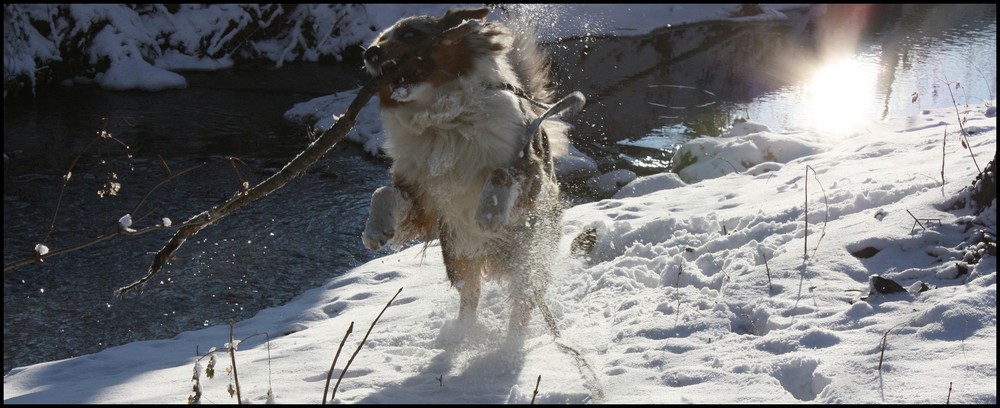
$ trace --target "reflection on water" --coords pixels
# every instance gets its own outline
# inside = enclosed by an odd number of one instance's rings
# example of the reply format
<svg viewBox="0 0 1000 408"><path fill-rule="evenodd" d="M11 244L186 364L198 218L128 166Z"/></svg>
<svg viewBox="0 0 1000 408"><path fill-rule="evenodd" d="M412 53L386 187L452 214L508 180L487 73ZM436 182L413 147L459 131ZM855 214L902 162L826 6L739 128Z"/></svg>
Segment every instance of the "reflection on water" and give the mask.
<svg viewBox="0 0 1000 408"><path fill-rule="evenodd" d="M845 61L872 78L873 84L867 91L854 91L855 97L840 105L851 104L855 106L834 119L854 122L877 121L893 116L918 115L922 110L996 100L996 6L988 4L975 5L886 5L881 7L891 16L873 27L871 36L861 38L851 55L826 55L827 60L834 66ZM743 105L754 119L780 129L810 129L812 113L805 109L827 102L813 98L809 84L787 86L760 96L750 103ZM946 88L960 82L954 103ZM858 85L841 83L843 89Z"/></svg>
<svg viewBox="0 0 1000 408"><path fill-rule="evenodd" d="M588 98L588 104L579 118L574 138L579 148L592 156L605 158L602 170L626 167L642 175L663 171L675 147L694 136L717 136L740 117L766 124L777 132L819 128L834 135L848 130L839 125L884 119L889 116L919 114L923 109L953 106L945 82L960 82L962 87L955 91L958 105L994 100L996 88L996 5L975 5L898 5L830 6L821 18L816 7L789 12L790 21L735 24L713 23L662 29L649 35L626 38L580 38L552 44L560 90L580 89ZM851 77L835 64L846 64L858 73ZM837 76L818 76L833 69ZM915 91L919 96L914 104L911 100Z"/></svg>
<svg viewBox="0 0 1000 408"><path fill-rule="evenodd" d="M864 102L873 98L875 91L875 67L854 60L849 56L840 60L831 60L820 65L811 77L805 80L804 91L804 102L796 116L806 120L807 126L821 132L838 135L847 135L856 130L856 128L873 119L875 115L869 115L868 108Z"/></svg>
<svg viewBox="0 0 1000 408"><path fill-rule="evenodd" d="M730 101L746 101L783 85L786 75L779 72L784 69L777 55L781 50L796 49L789 44L793 39L784 23L769 22L748 24L707 24L665 29L646 36L623 38L592 38L557 44L553 47L558 86L562 89L580 89L588 98L588 103L578 122L575 139L580 149L599 157L618 141L639 139L659 128L657 136L673 138L671 146L687 137L699 135L717 135L731 122Z"/></svg>
<svg viewBox="0 0 1000 408"><path fill-rule="evenodd" d="M59 195L60 180L69 164L101 128L101 118L109 118L107 130L130 146L131 161L117 142L102 143L81 158L63 202L50 246L56 249L105 232L127 211L141 226L165 216L177 222L228 198L244 180L253 184L274 173L308 143L303 131L282 121L282 114L294 104L357 85L359 72L314 64L280 69L236 69L224 72L187 74L190 89L158 92L108 92L85 88L56 89L35 99L4 103L4 263L23 257L44 234ZM169 233L107 241L84 251L48 259L45 266L23 267L4 275L4 369L94 352L129 341L169 337L186 330L248 318L263 308L279 305L351 267L378 255L363 248L359 238L371 190L388 182L385 163L368 158L358 147L344 144L285 187L197 234L142 293L113 298L113 290L142 276ZM809 101L816 89L806 86L820 64L822 29L805 8L789 22L717 23L665 29L640 37L572 39L553 45L559 90L582 90L589 99L584 112L575 118L574 144L597 159L602 169L627 168L644 175L666 169L674 147L690 137L717 135L739 116L764 123L779 131L813 127ZM874 119L952 104L944 81L960 81L957 104L995 98L996 5L952 6L877 5L866 20L848 12L826 24L864 24L855 53L845 58L875 74L875 90L855 105ZM142 197L166 176L200 163L205 166L160 188L134 212ZM120 195L99 200L96 192L111 171L123 185ZM822 113L835 108L811 108Z"/></svg>

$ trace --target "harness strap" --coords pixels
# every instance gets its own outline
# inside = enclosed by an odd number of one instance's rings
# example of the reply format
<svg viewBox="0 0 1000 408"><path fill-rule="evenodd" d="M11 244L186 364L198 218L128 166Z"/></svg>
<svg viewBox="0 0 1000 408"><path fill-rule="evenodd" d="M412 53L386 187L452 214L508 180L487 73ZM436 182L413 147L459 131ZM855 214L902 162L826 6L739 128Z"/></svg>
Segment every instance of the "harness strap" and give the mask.
<svg viewBox="0 0 1000 408"><path fill-rule="evenodd" d="M538 107L545 109L549 109L550 105L546 104L535 99L522 89L511 84L504 82L506 83L496 84L488 86L488 89L504 90L512 92L515 95L529 102Z"/></svg>
<svg viewBox="0 0 1000 408"><path fill-rule="evenodd" d="M564 117L574 114L582 109L585 103L586 99L581 92L575 91L564 97L552 105L546 104L535 99L522 89L509 83L489 85L487 89L505 90L545 110L542 114L530 122L523 137L522 146L518 160L525 160L530 157L532 148L539 152L547 166L550 177L555 177L554 163L548 136L541 128L543 122L553 116Z"/></svg>
<svg viewBox="0 0 1000 408"><path fill-rule="evenodd" d="M577 113L582 109L586 101L586 99L581 92L575 91L564 97L555 103L550 105L539 101L533 98L526 92L522 89L506 82L505 83L490 85L488 89L506 90L540 108L547 109L542 114L531 122L527 128L526 135L522 150L526 153L531 141L534 137L538 131L543 121L553 116L564 117ZM539 140L543 145L547 147L547 140L543 141Z"/></svg>

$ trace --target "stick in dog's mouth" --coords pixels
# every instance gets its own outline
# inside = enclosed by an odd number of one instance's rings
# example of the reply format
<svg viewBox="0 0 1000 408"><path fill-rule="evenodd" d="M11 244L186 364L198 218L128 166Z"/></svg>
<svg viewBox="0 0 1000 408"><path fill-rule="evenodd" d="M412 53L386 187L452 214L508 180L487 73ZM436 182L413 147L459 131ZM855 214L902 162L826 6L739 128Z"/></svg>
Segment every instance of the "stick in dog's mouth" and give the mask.
<svg viewBox="0 0 1000 408"><path fill-rule="evenodd" d="M396 60L392 59L385 61L379 66L379 71L380 75L385 75L386 71L397 65Z"/></svg>
<svg viewBox="0 0 1000 408"><path fill-rule="evenodd" d="M397 77L391 82L391 86L393 98L399 100L404 99L409 92L410 85L407 80L405 73ZM398 65L395 59L390 59L381 63L379 67L379 74L384 75L393 68Z"/></svg>
<svg viewBox="0 0 1000 408"><path fill-rule="evenodd" d="M464 35L480 27L479 22L473 19L468 19L454 26L427 40L416 50L400 56L382 61L378 66L378 75L383 76L392 75L396 77L391 80L392 98L398 100L405 100L411 89L430 74L431 68L426 66L429 62L423 59L422 55L426 54L428 50L438 44L451 45Z"/></svg>

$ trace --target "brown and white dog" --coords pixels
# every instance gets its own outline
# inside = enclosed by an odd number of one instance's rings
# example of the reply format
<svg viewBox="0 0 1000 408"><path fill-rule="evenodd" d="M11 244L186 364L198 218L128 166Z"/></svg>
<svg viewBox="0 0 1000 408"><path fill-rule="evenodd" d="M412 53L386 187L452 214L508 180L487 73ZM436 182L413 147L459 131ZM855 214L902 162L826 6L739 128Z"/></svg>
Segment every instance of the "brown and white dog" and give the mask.
<svg viewBox="0 0 1000 408"><path fill-rule="evenodd" d="M404 18L378 35L364 53L365 67L374 76L393 66L410 52L435 44L412 64L400 65L402 76L379 91L380 105L386 138L383 149L392 160L391 173L392 185L374 191L362 242L369 248L395 247L414 239L439 240L449 281L460 293L459 322L475 322L483 278L498 278L509 283L511 305L510 328L517 331L529 323L532 311L542 300L549 281L549 269L560 239L562 206L552 163L553 155L565 154L568 148L568 126L560 121L539 119L550 101L547 57L542 53L530 28L485 21L490 9L452 9L440 17L422 16ZM436 43L432 39L448 30L464 24L467 30L460 37ZM528 129L532 125L541 127L537 132Z"/></svg>

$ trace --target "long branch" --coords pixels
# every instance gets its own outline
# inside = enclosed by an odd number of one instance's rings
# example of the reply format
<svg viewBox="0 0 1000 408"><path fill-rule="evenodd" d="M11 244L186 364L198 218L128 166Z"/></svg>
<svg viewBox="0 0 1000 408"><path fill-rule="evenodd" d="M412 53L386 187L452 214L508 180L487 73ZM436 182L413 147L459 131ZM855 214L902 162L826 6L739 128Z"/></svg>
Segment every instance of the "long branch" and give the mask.
<svg viewBox="0 0 1000 408"><path fill-rule="evenodd" d="M206 226L217 222L222 218L280 188L306 171L309 166L323 156L337 143L344 139L353 126L360 111L375 94L383 87L400 76L406 69L416 61L416 55L422 54L435 45L445 41L452 41L471 31L476 23L467 21L440 34L418 49L400 60L397 65L368 81L360 90L345 112L330 129L325 132L275 174L248 190L237 192L232 198L219 205L194 216L185 222L185 226L178 230L165 246L156 253L146 275L137 281L118 289L118 295L123 295L151 280L188 238L196 234Z"/></svg>
<svg viewBox="0 0 1000 408"><path fill-rule="evenodd" d="M31 264L42 263L46 259L82 249L122 235L133 236L143 235L150 232L156 231L177 229L177 227L170 227L162 225L156 225L136 230L132 230L119 227L112 231L102 234L83 242L64 248L49 251L43 255L37 254L33 256L23 258L4 265L4 272L15 269L19 267Z"/></svg>
<svg viewBox="0 0 1000 408"><path fill-rule="evenodd" d="M113 231L99 235L86 241L61 249L51 250L43 254L36 253L31 256L22 258L4 265L4 272L15 269L19 267L31 264L41 263L48 258L80 250L120 235L126 235L135 236L154 231L178 229L184 227L184 224L174 226L158 225L136 230L119 227ZM172 181L178 177L196 169L204 166L204 162L190 167L180 172L171 174L165 179L152 188L129 214L135 214L149 196L158 188ZM57 212L59 205L57 202ZM65 182L62 187L65 188ZM61 200L62 194L59 195Z"/></svg>

